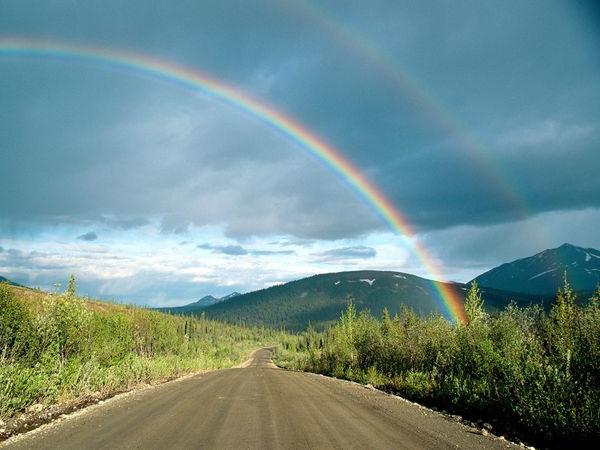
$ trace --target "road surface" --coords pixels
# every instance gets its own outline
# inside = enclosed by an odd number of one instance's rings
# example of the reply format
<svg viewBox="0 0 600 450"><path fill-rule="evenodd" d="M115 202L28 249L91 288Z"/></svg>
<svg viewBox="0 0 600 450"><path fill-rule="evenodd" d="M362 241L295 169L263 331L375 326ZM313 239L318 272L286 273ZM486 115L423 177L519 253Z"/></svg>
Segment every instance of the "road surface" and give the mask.
<svg viewBox="0 0 600 450"><path fill-rule="evenodd" d="M351 383L311 374L286 371L274 367L270 359L270 349L261 349L241 368L215 371L128 394L91 407L29 433L9 439L0 447L36 449L95 449L214 448L225 449L310 448L403 449L468 448L505 448L513 445L492 436L484 436L461 424L392 396Z"/></svg>

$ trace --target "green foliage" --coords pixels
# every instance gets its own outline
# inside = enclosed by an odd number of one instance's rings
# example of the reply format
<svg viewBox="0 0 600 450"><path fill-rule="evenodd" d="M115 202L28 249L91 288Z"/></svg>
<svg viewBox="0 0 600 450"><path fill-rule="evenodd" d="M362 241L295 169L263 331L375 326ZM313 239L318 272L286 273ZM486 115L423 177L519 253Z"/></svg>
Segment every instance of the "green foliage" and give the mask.
<svg viewBox="0 0 600 450"><path fill-rule="evenodd" d="M68 285L67 287L66 294L70 296L75 296L76 294L77 287L76 286L76 279L74 274L71 274L68 281Z"/></svg>
<svg viewBox="0 0 600 450"><path fill-rule="evenodd" d="M470 288L465 307L469 321L466 326L450 323L438 315L422 318L406 309L392 319L386 311L380 321L366 312L358 314L351 303L333 327L320 334L313 334L311 340L323 339L322 349L308 356L302 346L288 347L282 358L287 366L345 378L377 386L425 403L440 405L460 413L490 420L498 419L547 444L584 442L600 438L600 305L595 297L586 306L578 304L566 278L549 315L540 306L524 308L511 305L495 315L485 315L481 294L475 282ZM297 339L309 338L304 335Z"/></svg>
<svg viewBox="0 0 600 450"><path fill-rule="evenodd" d="M596 289L596 290L590 299L590 305L597 308L600 308L600 284L599 284Z"/></svg>
<svg viewBox="0 0 600 450"><path fill-rule="evenodd" d="M551 307L551 318L557 322L562 327L568 326L570 322L572 322L575 309L576 297L573 290L570 285L567 277L567 273L565 270L563 277L563 287L558 290L556 298Z"/></svg>
<svg viewBox="0 0 600 450"><path fill-rule="evenodd" d="M7 283L0 283L0 358L4 359L9 358L20 357L28 353L30 345L29 334L32 329L32 318L28 309L22 304L15 299Z"/></svg>
<svg viewBox="0 0 600 450"><path fill-rule="evenodd" d="M470 285L469 290L466 297L464 306L467 319L469 324L476 323L482 321L485 317L484 303L482 297L481 292L478 286L476 281L472 281Z"/></svg>
<svg viewBox="0 0 600 450"><path fill-rule="evenodd" d="M111 392L124 389L136 384L171 377L195 370L228 367L243 361L251 349L276 342L279 334L271 330L241 327L208 320L203 317L177 317L140 308L94 303L78 298L75 294L75 281L73 276L65 294L48 294L39 301L25 301L17 296L22 292L0 283L0 417L9 417L35 403L50 404L83 396L96 392Z"/></svg>

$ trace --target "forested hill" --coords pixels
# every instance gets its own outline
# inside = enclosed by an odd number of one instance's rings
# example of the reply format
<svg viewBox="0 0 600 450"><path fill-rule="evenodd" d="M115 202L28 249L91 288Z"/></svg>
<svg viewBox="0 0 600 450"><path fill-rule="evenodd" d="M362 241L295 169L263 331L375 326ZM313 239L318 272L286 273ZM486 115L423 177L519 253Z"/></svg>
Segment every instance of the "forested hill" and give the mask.
<svg viewBox="0 0 600 450"><path fill-rule="evenodd" d="M290 331L304 330L309 323L317 328L321 328L335 321L351 299L358 310L367 309L379 316L385 307L392 315L400 311L403 304L422 316L443 313L434 281L405 273L381 271L354 271L318 275L265 289L240 295L228 300L197 311L206 313L208 317L235 323L239 322L248 325L262 325L278 328L284 327ZM540 302L541 298L533 296L528 296L491 289L485 289L484 294L487 308L492 311L502 308L512 300L521 305ZM462 297L466 294L467 285L457 283L447 284Z"/></svg>

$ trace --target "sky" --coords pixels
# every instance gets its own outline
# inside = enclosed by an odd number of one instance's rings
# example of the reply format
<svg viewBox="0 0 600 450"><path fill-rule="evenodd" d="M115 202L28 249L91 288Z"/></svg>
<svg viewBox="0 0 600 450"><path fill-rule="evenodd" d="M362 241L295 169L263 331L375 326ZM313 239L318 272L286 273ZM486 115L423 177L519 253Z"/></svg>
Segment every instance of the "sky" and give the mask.
<svg viewBox="0 0 600 450"><path fill-rule="evenodd" d="M69 273L75 273L82 294L151 306L185 304L208 294L217 295L254 290L317 273L364 269L396 270L428 277L433 276L411 250L415 242L440 269L435 275L446 280L466 281L496 265L566 243L600 249L600 14L593 2L531 1L251 1L52 1L5 0L0 3L0 36L132 52L201 72L290 117L341 153L388 199L410 227L412 235L398 234L341 175L309 154L298 142L252 115L205 92L105 64L39 56L0 55L0 275L24 284L50 289L64 288Z"/></svg>

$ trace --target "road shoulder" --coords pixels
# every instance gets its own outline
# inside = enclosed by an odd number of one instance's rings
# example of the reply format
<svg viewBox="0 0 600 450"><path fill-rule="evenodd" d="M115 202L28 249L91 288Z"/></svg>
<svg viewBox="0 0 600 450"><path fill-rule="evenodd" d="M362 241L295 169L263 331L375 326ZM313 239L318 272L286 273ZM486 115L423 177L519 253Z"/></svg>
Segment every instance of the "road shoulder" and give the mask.
<svg viewBox="0 0 600 450"><path fill-rule="evenodd" d="M230 368L201 370L192 372L179 376L157 380L151 383L143 383L134 385L127 389L102 393L98 392L67 402L31 409L5 421L0 421L0 448L5 444L9 444L25 436L50 427L54 424L68 420L106 405L121 401L131 396L148 392L161 387L184 381L191 378L214 372L236 368L248 367L254 360L255 355L265 348L260 348L252 351L245 362Z"/></svg>

